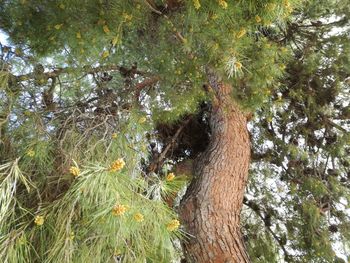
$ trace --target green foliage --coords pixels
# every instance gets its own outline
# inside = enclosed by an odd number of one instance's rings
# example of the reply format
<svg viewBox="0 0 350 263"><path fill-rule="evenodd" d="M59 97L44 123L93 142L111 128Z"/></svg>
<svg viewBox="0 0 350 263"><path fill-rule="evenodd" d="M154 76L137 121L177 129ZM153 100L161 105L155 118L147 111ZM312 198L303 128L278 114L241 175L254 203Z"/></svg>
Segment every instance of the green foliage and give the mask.
<svg viewBox="0 0 350 263"><path fill-rule="evenodd" d="M267 38L259 31L262 27L267 32L277 30L273 23L283 26L298 1L257 1L244 1L229 3L227 8L216 1L200 1L201 8L196 9L192 1L186 1L183 12L172 12L168 15L159 15L143 1L113 1L109 2L97 1L85 1L83 5L78 1L68 1L44 3L40 1L17 1L5 2L0 11L3 15L2 22L16 44L27 45L40 55L63 56L56 51L63 52L69 64L120 63L131 64L136 61L139 67L149 69L163 79L162 89L164 96L171 98L170 103L180 111L174 118L178 118L182 113L192 111L195 107L190 105L203 99L199 90L205 80L203 73L203 66L209 63L224 75L228 74L230 82L234 83L237 88L235 92L245 105L254 108L264 103L274 89L278 78L283 74L284 64L289 54L288 50L275 43ZM10 21L16 16L16 24ZM235 79L242 79L238 84ZM189 108L182 106L188 104Z"/></svg>
<svg viewBox="0 0 350 263"><path fill-rule="evenodd" d="M160 199L156 199L148 194L153 183L145 181L140 175L139 164L140 158L147 153L142 152L142 139L132 142L128 140L134 130L136 135L141 136L142 130L139 126L131 125L134 127L123 127L129 131L128 135L118 134L116 138L109 138L109 142L91 136L87 142L82 141L86 135L72 131L65 138L63 147L60 149L61 163L51 163L54 159L46 142L31 139L32 145L23 149L24 153L21 159L1 165L1 172L2 209L0 213L3 233L10 233L1 237L2 259L9 262L18 262L26 259L26 262L84 262L93 257L104 263L119 254L129 262L143 262L146 258L152 262L167 262L175 256L172 241L179 233L168 231L168 224L177 217ZM109 171L114 158L124 156L126 168L117 172ZM179 183L170 184L164 180L165 189L159 188L161 195L176 191L179 187ZM123 205L127 210L120 215L113 215L113 210L116 205ZM80 168L80 173L74 178L68 166ZM38 216L44 219L43 225L37 225L33 222ZM136 218L136 214L140 214L142 219ZM73 158L80 161L72 162ZM26 186L22 191L21 185ZM21 170L25 171L27 178Z"/></svg>
<svg viewBox="0 0 350 263"><path fill-rule="evenodd" d="M349 133L348 118L346 114L349 98L348 68L349 62L348 32L343 26L347 23L348 7L341 1L308 1L301 10L296 11L295 17L305 17L289 25L290 34L289 43L293 50L295 58L286 65L287 75L280 80L281 84L272 94L269 104L265 106L258 112L252 132L255 136L253 140L257 158L253 167L251 181L247 195L252 197L250 202L259 204L260 219L253 221L254 226L267 216L271 217L268 222L274 233L276 243L280 244L287 232L287 240L282 244L285 249L281 254L286 262L338 262L339 258L334 255L341 251L343 259L348 259L349 240L347 231L341 225L349 223L349 167L348 163L349 143Z"/></svg>
<svg viewBox="0 0 350 263"><path fill-rule="evenodd" d="M203 88L207 81L207 69L214 69L221 79L234 87L232 96L247 110L256 112L251 126L253 161L242 225L251 258L255 262L333 262L349 256L350 233L349 205L350 201L349 170L349 94L350 50L348 26L349 7L346 1L253 0L239 1L188 0L174 6L165 4L176 1L140 1L64 0L60 1L24 0L2 0L0 6L0 29L10 36L11 47L0 45L0 259L5 262L91 262L108 262L121 255L126 262L170 262L180 256L175 243L185 235L177 226L176 215L173 205L186 182L188 174L176 174L174 178L168 177L177 162L189 156L192 149L184 149L179 153L171 136L163 134L159 124L174 125L190 114L197 114L206 125L209 112L198 106L204 101L209 106L212 98ZM118 159L125 160L125 167L111 171L111 165ZM171 148L161 162L156 161L170 142ZM151 169L156 164L162 167Z"/></svg>

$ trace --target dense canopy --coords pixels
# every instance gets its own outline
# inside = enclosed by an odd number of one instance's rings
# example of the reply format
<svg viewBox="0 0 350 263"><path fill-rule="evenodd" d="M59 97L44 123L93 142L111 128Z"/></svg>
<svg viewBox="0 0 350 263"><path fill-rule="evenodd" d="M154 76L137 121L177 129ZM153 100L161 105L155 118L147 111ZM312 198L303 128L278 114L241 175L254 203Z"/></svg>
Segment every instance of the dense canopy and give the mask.
<svg viewBox="0 0 350 263"><path fill-rule="evenodd" d="M349 22L350 8L346 0L301 1L297 0L247 0L243 1L189 0L78 0L47 1L35 0L0 0L0 29L10 39L0 45L0 256L3 262L76 262L106 262L110 260L128 262L169 262L183 258L181 244L192 238L177 214L184 188L196 173L192 168L214 136L210 122L217 96L210 77L213 73L217 81L232 86L231 97L247 118L251 144L251 163L240 227L251 262L347 262L350 258L350 99L350 59Z"/></svg>

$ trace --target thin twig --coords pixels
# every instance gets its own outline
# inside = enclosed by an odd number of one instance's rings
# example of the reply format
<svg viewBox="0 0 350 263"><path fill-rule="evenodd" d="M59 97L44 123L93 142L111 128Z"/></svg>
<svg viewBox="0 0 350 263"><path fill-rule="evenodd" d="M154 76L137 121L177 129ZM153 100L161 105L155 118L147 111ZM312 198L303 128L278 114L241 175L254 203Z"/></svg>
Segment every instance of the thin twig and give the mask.
<svg viewBox="0 0 350 263"><path fill-rule="evenodd" d="M188 117L181 125L171 139L171 140L164 149L155 161L152 162L148 167L149 174L150 172L154 172L160 163L165 159L166 155L176 141L180 135L182 131L190 121L192 117Z"/></svg>

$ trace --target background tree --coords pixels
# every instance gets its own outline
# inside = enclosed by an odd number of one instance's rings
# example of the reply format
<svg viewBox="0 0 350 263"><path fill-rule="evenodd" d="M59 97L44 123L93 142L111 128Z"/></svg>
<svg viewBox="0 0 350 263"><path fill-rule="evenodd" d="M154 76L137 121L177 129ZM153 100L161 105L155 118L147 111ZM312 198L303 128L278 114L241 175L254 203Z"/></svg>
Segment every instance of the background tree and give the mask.
<svg viewBox="0 0 350 263"><path fill-rule="evenodd" d="M0 255L4 262L91 262L121 261L132 262L169 262L178 256L177 238L183 238L184 255L189 262L250 262L257 262L325 262L342 261L336 255L337 247L344 258L349 240L349 156L349 79L348 8L346 1L173 1L2 1L0 7L0 28L10 36L13 46L1 46L1 166ZM171 209L179 203L174 199L186 180L192 178L192 182L178 209ZM252 158L249 186L243 199L250 154ZM251 155L246 119L251 117L254 112L250 127ZM240 221L241 206L244 202L246 208ZM175 211L182 217L179 223Z"/></svg>
<svg viewBox="0 0 350 263"><path fill-rule="evenodd" d="M335 259L334 251L343 243L348 250L349 238L347 228L349 221L348 209L349 189L349 116L345 117L349 107L349 54L348 9L339 0L304 4L302 13L298 14L293 22L288 23L287 27L282 33L281 41L287 43L293 48L294 57L286 66L286 75L282 80L279 88L271 94L270 103L257 112L259 116L252 124L252 129L254 149L251 181L245 204L261 219L251 225L251 219L247 219L248 237L262 240L259 245L251 243L250 253L258 258L268 258L274 254L270 242L278 244L280 251L281 247L287 262L343 262L339 259ZM260 232L261 226L265 224L265 230Z"/></svg>

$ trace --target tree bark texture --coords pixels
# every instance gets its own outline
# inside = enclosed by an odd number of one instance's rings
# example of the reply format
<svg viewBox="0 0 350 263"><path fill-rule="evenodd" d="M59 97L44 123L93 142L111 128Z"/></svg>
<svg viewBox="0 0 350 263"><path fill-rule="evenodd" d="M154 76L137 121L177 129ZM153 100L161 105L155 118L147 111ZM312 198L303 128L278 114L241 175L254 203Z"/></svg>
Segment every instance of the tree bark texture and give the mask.
<svg viewBox="0 0 350 263"><path fill-rule="evenodd" d="M241 263L250 262L242 238L240 230L240 215L247 178L250 159L250 143L245 116L231 97L231 86L223 83L210 76L209 81L216 98L214 102L210 121L211 129L211 139L206 151L197 158L194 170L194 177L180 205L180 217L187 231L191 236L184 246L187 262L202 263Z"/></svg>

